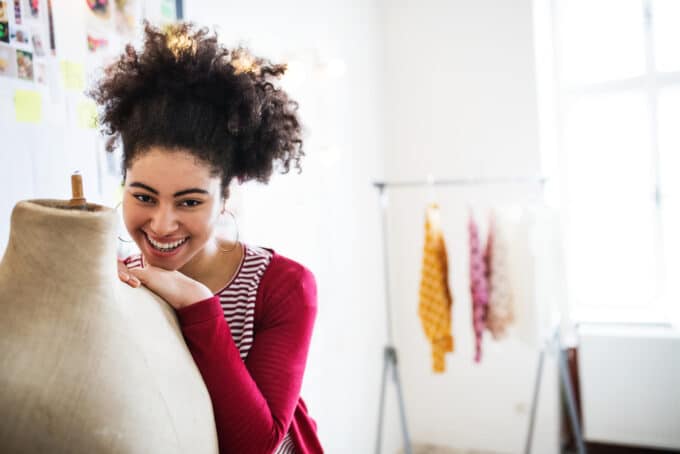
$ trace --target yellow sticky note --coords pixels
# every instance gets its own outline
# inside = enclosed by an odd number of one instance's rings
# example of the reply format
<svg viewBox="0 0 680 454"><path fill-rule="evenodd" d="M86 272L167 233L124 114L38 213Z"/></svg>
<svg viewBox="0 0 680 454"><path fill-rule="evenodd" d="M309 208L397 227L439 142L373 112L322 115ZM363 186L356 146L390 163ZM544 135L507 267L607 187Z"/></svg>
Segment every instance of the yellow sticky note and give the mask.
<svg viewBox="0 0 680 454"><path fill-rule="evenodd" d="M84 86L84 69L82 64L71 61L60 61L60 67L62 78L63 87L70 90L82 90Z"/></svg>
<svg viewBox="0 0 680 454"><path fill-rule="evenodd" d="M124 193L124 184L121 184L117 186L116 193L116 204L118 204L122 202Z"/></svg>
<svg viewBox="0 0 680 454"><path fill-rule="evenodd" d="M82 100L78 102L77 108L78 126L84 129L91 129L96 128L97 124L97 112L95 103L91 100Z"/></svg>
<svg viewBox="0 0 680 454"><path fill-rule="evenodd" d="M42 98L40 92L29 90L15 90L14 101L16 119L17 122L33 123L40 123L42 119Z"/></svg>

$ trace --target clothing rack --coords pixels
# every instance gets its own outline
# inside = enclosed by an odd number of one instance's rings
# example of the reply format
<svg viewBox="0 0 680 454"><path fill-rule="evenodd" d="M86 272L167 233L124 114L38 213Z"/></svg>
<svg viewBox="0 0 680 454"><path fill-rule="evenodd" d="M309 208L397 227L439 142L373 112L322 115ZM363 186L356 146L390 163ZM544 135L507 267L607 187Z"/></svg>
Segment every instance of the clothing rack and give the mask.
<svg viewBox="0 0 680 454"><path fill-rule="evenodd" d="M436 180L429 174L425 180L398 181L376 181L372 184L379 191L381 213L386 320L387 326L387 344L384 348L383 363L376 446L376 454L381 454L382 430L384 415L384 402L387 374L390 367L397 393L403 441L405 454L412 454L412 449L407 424L405 407L398 369L398 355L393 341L391 303L389 277L387 217L388 198L386 188L415 188L442 186L475 186L501 184L539 184L542 193L548 178L542 177L495 177L444 179ZM559 356L560 382L564 390L567 402L567 407L579 454L587 454L577 415L573 388L569 374L566 353L561 347L558 324L555 328L554 333L540 352L533 392L532 407L525 445L525 453L530 454L534 428L537 404L541 381L545 352L556 347Z"/></svg>
<svg viewBox="0 0 680 454"><path fill-rule="evenodd" d="M497 184L528 184L537 183L542 185L548 180L544 177L493 177L471 178L444 179L436 180L430 174L426 180L398 181L377 181L372 184L382 192L385 188L392 187L416 187L439 186L467 186Z"/></svg>

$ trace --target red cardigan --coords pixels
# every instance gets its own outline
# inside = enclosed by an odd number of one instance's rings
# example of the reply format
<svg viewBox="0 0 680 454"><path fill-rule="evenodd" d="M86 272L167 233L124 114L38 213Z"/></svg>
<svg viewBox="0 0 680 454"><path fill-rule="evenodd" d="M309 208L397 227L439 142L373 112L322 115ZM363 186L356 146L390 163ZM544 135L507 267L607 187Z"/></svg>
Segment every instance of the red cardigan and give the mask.
<svg viewBox="0 0 680 454"><path fill-rule="evenodd" d="M316 431L316 423L308 414L300 393L313 326L317 310L317 293L315 279L312 273L302 265L273 251L273 256L261 279L257 292L254 317L254 341L244 362L241 358L226 321L217 295L178 310L177 314L184 337L203 378L211 398L216 424L220 453L256 454L273 452L289 430L299 454L323 452Z"/></svg>

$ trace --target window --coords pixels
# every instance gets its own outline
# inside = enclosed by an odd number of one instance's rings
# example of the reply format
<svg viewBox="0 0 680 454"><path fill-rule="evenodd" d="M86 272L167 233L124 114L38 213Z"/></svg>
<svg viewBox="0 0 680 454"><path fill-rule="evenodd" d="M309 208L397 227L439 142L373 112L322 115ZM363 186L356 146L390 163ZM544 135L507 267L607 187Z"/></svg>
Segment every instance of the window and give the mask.
<svg viewBox="0 0 680 454"><path fill-rule="evenodd" d="M669 322L678 315L680 290L680 161L680 0L553 0L550 4L556 89L557 159L556 174L549 175L559 181L560 205L563 216L570 304L573 318L580 320Z"/></svg>

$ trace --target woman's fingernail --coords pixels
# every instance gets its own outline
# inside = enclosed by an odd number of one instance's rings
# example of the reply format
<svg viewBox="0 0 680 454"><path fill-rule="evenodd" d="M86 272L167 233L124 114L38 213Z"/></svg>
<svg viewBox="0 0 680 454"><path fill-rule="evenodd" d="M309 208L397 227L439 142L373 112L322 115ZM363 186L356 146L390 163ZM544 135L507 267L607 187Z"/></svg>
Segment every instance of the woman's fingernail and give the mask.
<svg viewBox="0 0 680 454"><path fill-rule="evenodd" d="M140 285L140 281L137 279L133 277L130 282L131 282L134 287L138 287Z"/></svg>
<svg viewBox="0 0 680 454"><path fill-rule="evenodd" d="M130 277L127 273L121 272L119 272L119 277L121 277L124 281L128 281Z"/></svg>

